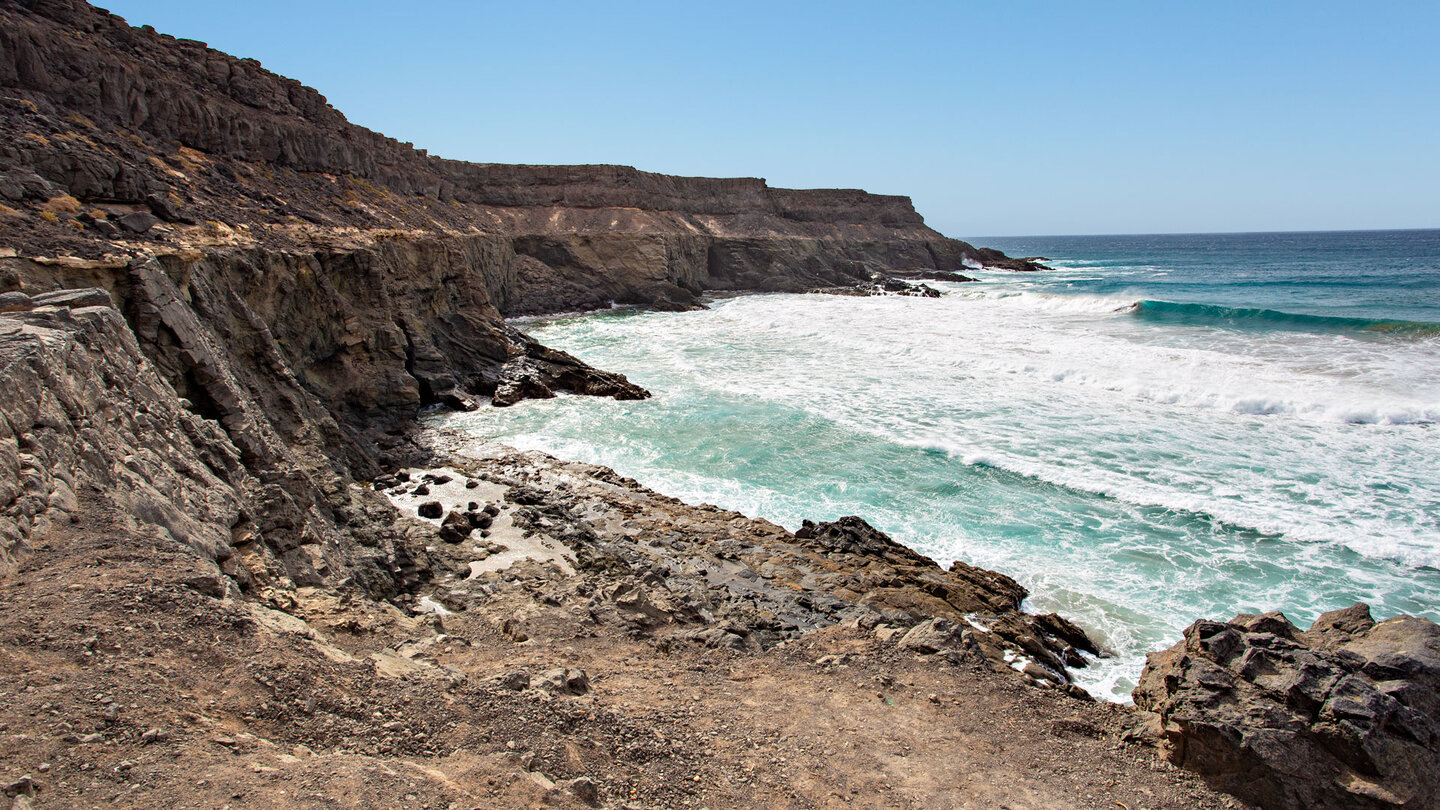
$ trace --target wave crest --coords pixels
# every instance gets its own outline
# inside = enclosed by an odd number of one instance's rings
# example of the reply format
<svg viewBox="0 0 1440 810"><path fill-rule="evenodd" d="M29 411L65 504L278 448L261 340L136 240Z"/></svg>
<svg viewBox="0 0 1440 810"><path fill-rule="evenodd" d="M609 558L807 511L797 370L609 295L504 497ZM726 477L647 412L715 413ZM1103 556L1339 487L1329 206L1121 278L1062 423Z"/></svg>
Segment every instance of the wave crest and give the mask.
<svg viewBox="0 0 1440 810"><path fill-rule="evenodd" d="M1235 329L1300 331L1330 333L1364 332L1389 334L1409 338L1430 338L1440 336L1440 324L1430 322L1315 315L1258 308L1237 308L1206 304L1185 303L1146 299L1131 304L1126 310L1141 320L1171 325L1216 326Z"/></svg>

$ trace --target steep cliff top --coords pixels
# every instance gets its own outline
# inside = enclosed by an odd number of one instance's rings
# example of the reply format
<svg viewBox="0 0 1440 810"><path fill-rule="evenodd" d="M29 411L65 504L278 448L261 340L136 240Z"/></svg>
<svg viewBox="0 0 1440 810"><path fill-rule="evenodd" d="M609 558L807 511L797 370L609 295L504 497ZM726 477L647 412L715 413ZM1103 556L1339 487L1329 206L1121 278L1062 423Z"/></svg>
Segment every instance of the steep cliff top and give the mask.
<svg viewBox="0 0 1440 810"><path fill-rule="evenodd" d="M876 195L853 189L793 190L770 188L763 179L674 177L611 164L565 166L480 164L444 159L351 123L315 89L194 41L167 36L76 0L0 0L0 239L24 252L97 254L114 248L104 242L176 241L166 229L137 231L144 217L121 222L127 214L153 214L174 230L202 227L180 242L258 241L283 244L312 229L532 232L539 229L666 231L821 238L941 240L905 197Z"/></svg>

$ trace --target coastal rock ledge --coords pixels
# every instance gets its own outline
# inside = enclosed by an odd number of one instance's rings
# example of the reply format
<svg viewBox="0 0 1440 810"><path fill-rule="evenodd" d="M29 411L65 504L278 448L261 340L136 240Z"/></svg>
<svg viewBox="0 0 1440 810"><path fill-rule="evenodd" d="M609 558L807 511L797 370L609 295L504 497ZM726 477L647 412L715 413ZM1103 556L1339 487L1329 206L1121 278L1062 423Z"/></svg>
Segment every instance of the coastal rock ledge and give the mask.
<svg viewBox="0 0 1440 810"><path fill-rule="evenodd" d="M1332 807L1357 808L1440 808L1440 641L1440 626L1422 618L1400 616L1376 624L1364 603L1321 615L1308 631L1302 632L1278 612L1237 616L1229 622L1198 621L1185 631L1183 640L1170 649L1150 655L1133 697L1138 709L1149 713L1146 733L1169 761L1201 775L1213 786L1269 809Z"/></svg>

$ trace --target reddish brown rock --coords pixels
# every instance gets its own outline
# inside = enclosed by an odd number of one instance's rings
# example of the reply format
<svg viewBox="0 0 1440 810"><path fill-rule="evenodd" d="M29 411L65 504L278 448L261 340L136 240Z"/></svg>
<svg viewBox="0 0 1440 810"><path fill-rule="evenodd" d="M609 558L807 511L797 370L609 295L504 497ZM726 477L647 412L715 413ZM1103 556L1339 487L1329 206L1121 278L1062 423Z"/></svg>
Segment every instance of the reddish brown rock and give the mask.
<svg viewBox="0 0 1440 810"><path fill-rule="evenodd" d="M1267 808L1415 808L1440 806L1440 662L1440 627L1426 620L1403 615L1377 624L1364 604L1324 614L1304 633L1278 613L1237 616L1229 622L1199 621L1186 630L1184 639L1171 649L1150 655L1134 695L1136 707L1155 714L1151 727L1164 755L1172 762L1200 774L1214 786Z"/></svg>

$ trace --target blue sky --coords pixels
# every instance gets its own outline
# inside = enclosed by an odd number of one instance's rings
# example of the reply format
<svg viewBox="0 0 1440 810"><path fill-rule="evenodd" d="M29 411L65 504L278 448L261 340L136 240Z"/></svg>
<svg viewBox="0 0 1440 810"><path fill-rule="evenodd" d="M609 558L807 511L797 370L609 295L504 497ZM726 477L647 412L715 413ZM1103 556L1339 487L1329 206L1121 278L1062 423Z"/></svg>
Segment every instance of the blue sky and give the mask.
<svg viewBox="0 0 1440 810"><path fill-rule="evenodd" d="M910 196L930 224L950 236L1440 227L1440 3L1137 3L567 2L394 2L100 0L131 23L202 41L314 86L353 121L450 158L484 162L629 164L650 171L689 175L763 177L778 187L851 187Z"/></svg>

